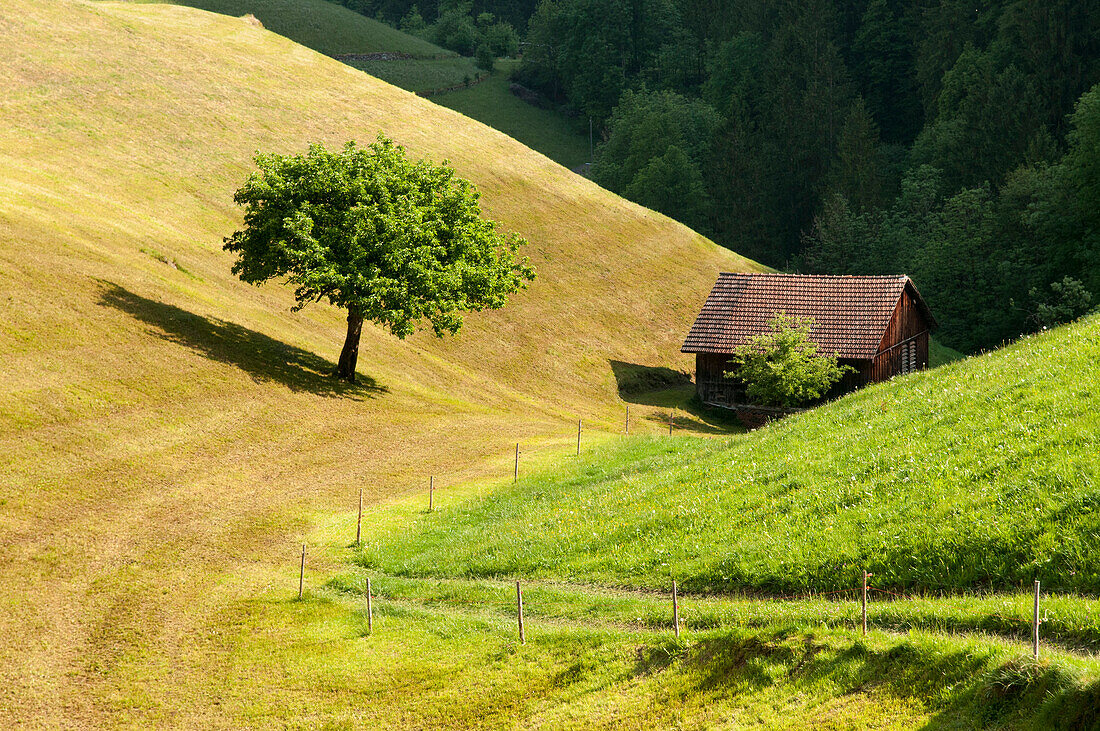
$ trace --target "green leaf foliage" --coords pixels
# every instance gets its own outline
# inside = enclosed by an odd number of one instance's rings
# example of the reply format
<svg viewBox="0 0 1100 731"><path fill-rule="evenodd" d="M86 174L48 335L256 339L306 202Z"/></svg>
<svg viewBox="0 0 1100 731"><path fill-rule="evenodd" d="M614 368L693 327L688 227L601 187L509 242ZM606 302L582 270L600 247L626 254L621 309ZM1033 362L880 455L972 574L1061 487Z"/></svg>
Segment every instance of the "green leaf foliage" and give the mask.
<svg viewBox="0 0 1100 731"><path fill-rule="evenodd" d="M477 66L480 69L489 72L494 71L495 61L495 57L488 45L483 43L477 47L475 54Z"/></svg>
<svg viewBox="0 0 1100 731"><path fill-rule="evenodd" d="M260 154L254 159L259 168L235 194L235 202L245 208L244 227L225 240L225 249L239 256L232 269L244 282L259 284L280 276L295 287L296 310L321 299L383 326L401 339L413 333L420 321L427 319L437 336L459 332L463 312L502 308L509 294L525 287L535 276L532 266L516 255L523 239L498 232L494 222L481 218L477 191L445 164L438 166L424 160L411 161L403 148L381 135L365 150L350 141L339 153L326 150L321 144L313 144L307 153L294 155Z"/></svg>
<svg viewBox="0 0 1100 731"><path fill-rule="evenodd" d="M1032 316L1039 326L1046 328L1069 322L1088 312L1092 304L1092 297L1080 281L1067 276L1060 282L1051 282L1052 297L1048 300L1038 302ZM1030 295L1033 300L1039 300L1040 294L1036 289L1032 289Z"/></svg>
<svg viewBox="0 0 1100 731"><path fill-rule="evenodd" d="M650 92L644 90L637 92L627 91L611 119L610 136L597 152L593 175L600 184L614 191L622 190L633 182L637 174L652 161L663 156L673 147L679 148L688 163L701 169L707 163L712 152L711 140L721 121L720 116L705 102L689 99L672 91Z"/></svg>
<svg viewBox="0 0 1100 731"><path fill-rule="evenodd" d="M1032 288L1044 293L1067 276L1080 281L1095 301L1100 295L1100 250L1096 130L1100 77L1100 4L1075 0L938 0L910 4L893 0L729 0L694 3L653 0L541 0L530 21L521 74L523 83L554 102L592 118L603 138L591 173L601 185L682 221L744 255L780 269L852 274L911 273L936 313L946 342L967 352L996 346L1034 328L1027 304ZM917 210L905 182L936 186L934 204Z"/></svg>
<svg viewBox="0 0 1100 731"><path fill-rule="evenodd" d="M633 180L623 189L626 196L649 208L670 215L677 215L698 230L704 230L706 226L706 211L709 201L700 171L678 146L670 146L664 155L653 158L633 176Z"/></svg>
<svg viewBox="0 0 1100 731"><path fill-rule="evenodd" d="M733 369L726 375L745 382L747 395L752 403L768 406L794 407L804 405L821 397L848 372L855 371L849 366L839 366L836 356L819 355L816 344L810 339L813 318L794 318L779 312L769 322L769 330L755 336L736 350L731 359Z"/></svg>
<svg viewBox="0 0 1100 731"><path fill-rule="evenodd" d="M875 122L862 99L857 97L847 115L837 142L837 154L826 180L829 189L837 192L858 211L868 211L884 205L886 159ZM831 195L823 198L822 207L827 209Z"/></svg>
<svg viewBox="0 0 1100 731"><path fill-rule="evenodd" d="M626 92L612 117L609 138L597 151L591 175L598 183L643 205L679 219L700 230L708 230L707 217L711 204L702 172L709 164L713 152L711 142L722 118L707 103L667 91Z"/></svg>
<svg viewBox="0 0 1100 731"><path fill-rule="evenodd" d="M1072 118L1073 128L1069 134L1070 148L1062 167L1065 192L1064 199L1075 202L1070 208L1071 224L1070 243L1079 242L1072 253L1083 279L1096 292L1100 292L1100 83L1080 98ZM1060 214L1064 207L1059 207L1053 214Z"/></svg>

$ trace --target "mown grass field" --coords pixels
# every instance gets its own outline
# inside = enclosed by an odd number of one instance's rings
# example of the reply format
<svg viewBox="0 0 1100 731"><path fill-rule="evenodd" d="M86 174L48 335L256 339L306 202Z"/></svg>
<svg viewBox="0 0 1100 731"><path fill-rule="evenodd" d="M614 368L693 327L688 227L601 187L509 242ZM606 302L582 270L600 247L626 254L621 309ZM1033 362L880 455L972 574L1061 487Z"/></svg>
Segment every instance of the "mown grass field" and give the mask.
<svg viewBox="0 0 1100 731"><path fill-rule="evenodd" d="M1024 340L1003 350L875 386L749 435L714 440L652 437L605 443L584 459L430 516L417 516L394 533L368 542L362 564L387 573L414 576L526 576L657 589L677 578L685 590L699 592L772 592L831 591L858 586L863 569L884 589L929 592L1026 588L1037 578L1050 589L1100 592L1100 519L1096 511L1100 444L1100 316Z"/></svg>
<svg viewBox="0 0 1100 731"><path fill-rule="evenodd" d="M480 73L473 58L463 57L325 0L181 0L173 4L186 5L236 17L249 13L257 16L266 28L328 55L387 52L410 54L413 58L344 60L348 65L408 91L421 92L453 87L478 78ZM580 129L580 122L523 102L509 92L509 74L518 62L500 58L495 73L470 88L433 96L431 100L503 132L571 170L590 160L588 137Z"/></svg>
<svg viewBox="0 0 1100 731"><path fill-rule="evenodd" d="M428 42L327 0L171 0L173 4L188 6L234 17L252 14L269 30L327 55L391 52L427 57L457 55ZM164 2L167 0L140 0L144 2Z"/></svg>
<svg viewBox="0 0 1100 731"><path fill-rule="evenodd" d="M0 726L81 728L132 726L239 728L264 717L270 725L321 727L347 710L362 679L345 677L317 643L287 671L280 648L308 648L280 595L302 538L313 534L316 517L346 509L363 487L368 505L417 489L431 472L453 482L498 473L516 440L532 446L566 436L578 416L594 430L617 428L622 408L612 361L683 371L678 345L718 270L755 266L672 221L615 197L498 132L239 19L175 6L105 2L12 0L0 8L0 38L6 53L0 88L0 443L1 501ZM371 141L380 130L435 162L447 158L481 189L486 213L526 237L539 280L501 311L469 317L459 339L440 341L422 334L400 342L373 327L363 331L359 388L342 388L328 379L344 335L344 316L322 305L292 314L292 293L278 284L256 289L236 281L220 244L241 222L231 196L247 175L255 151L299 152L312 142ZM637 429L659 429L660 409L637 405ZM334 559L311 555L310 572L323 572ZM402 681L396 677L383 691L401 699ZM683 411L684 427L702 422Z"/></svg>

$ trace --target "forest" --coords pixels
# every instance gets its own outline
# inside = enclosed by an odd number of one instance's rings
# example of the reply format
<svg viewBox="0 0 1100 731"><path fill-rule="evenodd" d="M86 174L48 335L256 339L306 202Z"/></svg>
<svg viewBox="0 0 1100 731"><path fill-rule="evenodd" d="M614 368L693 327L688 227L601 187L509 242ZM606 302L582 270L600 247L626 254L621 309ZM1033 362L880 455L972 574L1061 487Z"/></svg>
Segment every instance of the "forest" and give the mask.
<svg viewBox="0 0 1100 731"><path fill-rule="evenodd" d="M591 175L602 186L690 225L723 245L784 271L845 274L908 273L940 320L939 339L967 353L996 346L1019 335L1073 319L1096 305L1100 281L1100 2L1073 0L545 0L441 0L411 7L406 0L344 0L350 7L425 34L452 48L454 27L465 27L458 45L505 47L509 31L519 39L523 60L515 79L546 101L592 123L599 137Z"/></svg>

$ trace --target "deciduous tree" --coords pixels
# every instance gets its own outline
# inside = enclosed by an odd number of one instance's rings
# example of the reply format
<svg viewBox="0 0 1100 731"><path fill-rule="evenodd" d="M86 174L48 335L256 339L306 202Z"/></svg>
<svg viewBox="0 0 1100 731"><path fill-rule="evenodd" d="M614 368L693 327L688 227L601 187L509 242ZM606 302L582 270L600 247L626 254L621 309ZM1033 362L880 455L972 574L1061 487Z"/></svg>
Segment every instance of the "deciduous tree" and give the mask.
<svg viewBox="0 0 1100 731"><path fill-rule="evenodd" d="M426 319L437 336L459 332L463 312L502 308L509 296L535 277L532 267L516 255L523 239L500 233L495 223L480 216L479 193L448 166L408 159L404 149L382 135L365 150L351 141L338 153L314 143L304 155L258 154L255 159L258 169L236 193L234 201L245 208L244 227L225 239L224 249L238 255L232 271L247 283L258 284L280 277L295 286L296 312L311 302L325 300L347 311L347 333L335 376L353 383L363 321L376 322L401 339L411 334Z"/></svg>

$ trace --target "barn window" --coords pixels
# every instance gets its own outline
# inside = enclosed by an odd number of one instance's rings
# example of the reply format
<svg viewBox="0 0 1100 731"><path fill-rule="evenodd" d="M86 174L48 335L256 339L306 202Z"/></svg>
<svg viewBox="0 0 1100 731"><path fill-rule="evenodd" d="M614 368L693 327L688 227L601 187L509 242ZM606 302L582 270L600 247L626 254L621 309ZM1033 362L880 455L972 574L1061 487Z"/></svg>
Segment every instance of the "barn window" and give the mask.
<svg viewBox="0 0 1100 731"><path fill-rule="evenodd" d="M899 373L903 375L917 371L917 366L916 341L909 341L902 344L901 353L901 359Z"/></svg>

